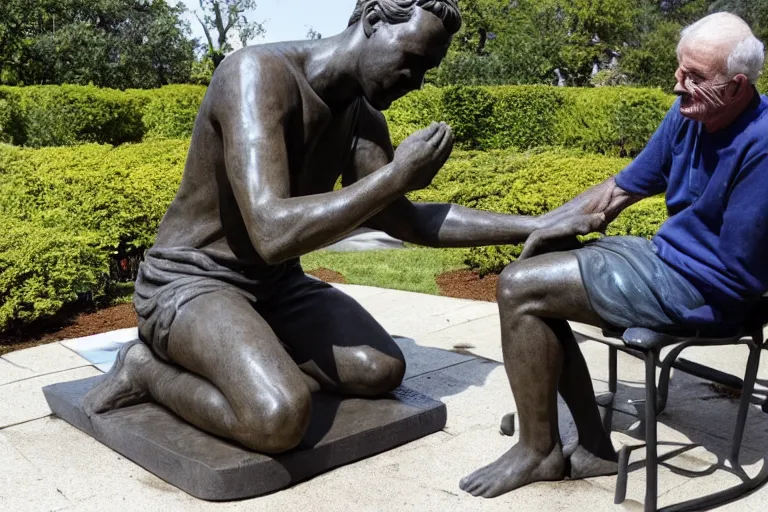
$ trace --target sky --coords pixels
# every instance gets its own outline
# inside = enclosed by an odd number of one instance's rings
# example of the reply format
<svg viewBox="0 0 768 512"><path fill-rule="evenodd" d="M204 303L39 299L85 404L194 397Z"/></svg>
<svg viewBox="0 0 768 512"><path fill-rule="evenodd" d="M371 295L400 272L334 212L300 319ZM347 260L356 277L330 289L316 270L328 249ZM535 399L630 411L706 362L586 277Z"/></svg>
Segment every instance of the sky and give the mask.
<svg viewBox="0 0 768 512"><path fill-rule="evenodd" d="M310 26L324 37L334 35L344 30L357 0L257 0L257 8L249 14L248 19L263 22L267 33L261 38L257 38L249 43L253 44L305 39ZM192 13L188 12L185 16L186 20L190 22L193 37L198 38L199 42L205 43L205 36L200 24ZM200 11L199 0L182 0L190 12L194 10Z"/></svg>

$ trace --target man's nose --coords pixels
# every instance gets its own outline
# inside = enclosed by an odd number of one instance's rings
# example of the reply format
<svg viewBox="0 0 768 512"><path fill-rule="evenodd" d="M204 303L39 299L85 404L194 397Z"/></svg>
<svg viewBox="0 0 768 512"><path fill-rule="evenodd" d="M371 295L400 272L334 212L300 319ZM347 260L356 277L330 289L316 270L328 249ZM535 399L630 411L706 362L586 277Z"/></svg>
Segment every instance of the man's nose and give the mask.
<svg viewBox="0 0 768 512"><path fill-rule="evenodd" d="M680 80L677 80L677 81L674 88L674 93L679 94L689 94L689 91L688 91Z"/></svg>
<svg viewBox="0 0 768 512"><path fill-rule="evenodd" d="M684 84L685 79L685 75L679 67L674 74L676 82L674 89L674 92L678 94L687 93L689 92Z"/></svg>

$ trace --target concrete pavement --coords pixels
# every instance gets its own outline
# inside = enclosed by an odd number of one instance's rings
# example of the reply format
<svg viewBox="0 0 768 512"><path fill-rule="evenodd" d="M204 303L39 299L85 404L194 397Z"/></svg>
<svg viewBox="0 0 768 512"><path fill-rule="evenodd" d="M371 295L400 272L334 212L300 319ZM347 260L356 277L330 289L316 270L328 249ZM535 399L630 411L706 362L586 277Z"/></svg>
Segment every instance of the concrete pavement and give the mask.
<svg viewBox="0 0 768 512"><path fill-rule="evenodd" d="M449 418L445 430L393 450L332 471L273 495L231 503L207 503L186 495L52 415L40 391L45 385L99 374L110 366L110 353L134 333L129 330L82 340L72 340L10 353L0 360L0 511L65 511L286 510L336 511L349 510L470 510L474 511L641 510L644 493L644 473L642 465L630 473L627 501L619 506L613 504L614 477L532 485L492 500L473 498L458 489L459 479L497 457L517 440L499 434L500 418L515 408L502 363L498 314L496 304L351 285L337 285L367 308L398 341L408 359L407 386L446 403ZM697 444L696 448L668 461L672 468L660 467L659 504L665 506L711 493L737 483L736 478L721 469L693 479L677 470L705 471L727 454L738 403L718 393L706 382L678 372L673 375L669 404L659 421L659 440ZM749 475L760 471L768 445L768 417L756 404L750 411L742 453ZM739 375L743 373L747 350L737 347L686 350L685 357ZM643 363L620 353L618 404L642 396ZM580 343L598 391L607 389L607 347L593 341ZM634 415L615 412L613 438L617 448L624 444L638 444L642 438L642 422ZM768 486L721 510L765 510ZM564 437L574 436L565 408L561 408ZM768 385L768 354L764 354L759 380ZM633 452L632 462L644 460L643 449Z"/></svg>

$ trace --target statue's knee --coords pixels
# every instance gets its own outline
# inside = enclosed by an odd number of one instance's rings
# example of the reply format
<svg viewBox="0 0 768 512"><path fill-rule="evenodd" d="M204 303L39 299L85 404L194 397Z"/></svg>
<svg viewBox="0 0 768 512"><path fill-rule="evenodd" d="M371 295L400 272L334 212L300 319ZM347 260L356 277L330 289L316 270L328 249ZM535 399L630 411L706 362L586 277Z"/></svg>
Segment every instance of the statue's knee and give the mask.
<svg viewBox="0 0 768 512"><path fill-rule="evenodd" d="M366 350L364 354L359 354L355 376L347 386L352 391L359 394L372 396L384 394L393 390L401 384L404 377L406 365L404 357L398 348L397 353L385 355L373 350Z"/></svg>
<svg viewBox="0 0 768 512"><path fill-rule="evenodd" d="M235 437L244 445L257 451L268 453L279 453L287 451L297 446L303 438L310 420L312 405L311 395L308 390L301 390L278 397L273 397L269 400L262 400L259 407L255 407L243 415L244 419L238 427Z"/></svg>

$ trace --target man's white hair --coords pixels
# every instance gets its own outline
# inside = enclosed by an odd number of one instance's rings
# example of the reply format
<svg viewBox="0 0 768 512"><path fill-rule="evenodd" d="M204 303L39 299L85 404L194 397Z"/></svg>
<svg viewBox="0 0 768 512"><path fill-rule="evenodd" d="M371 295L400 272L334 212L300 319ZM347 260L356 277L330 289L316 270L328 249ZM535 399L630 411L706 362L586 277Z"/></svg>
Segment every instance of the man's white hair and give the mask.
<svg viewBox="0 0 768 512"><path fill-rule="evenodd" d="M703 44L710 46L714 52L720 53L723 64L723 70L729 79L739 74L743 74L754 84L758 79L764 66L765 50L763 43L755 37L747 23L737 16L726 12L719 12L708 16L687 27L682 31L680 41L678 45L678 56L684 46Z"/></svg>

